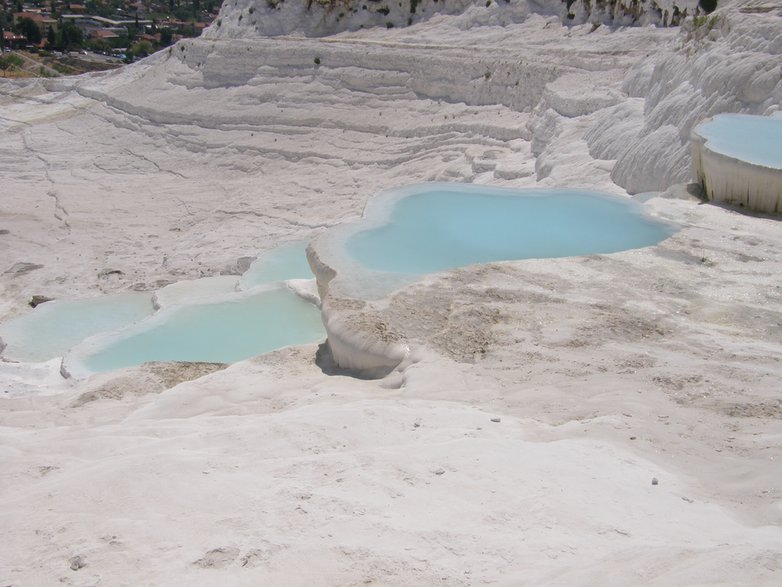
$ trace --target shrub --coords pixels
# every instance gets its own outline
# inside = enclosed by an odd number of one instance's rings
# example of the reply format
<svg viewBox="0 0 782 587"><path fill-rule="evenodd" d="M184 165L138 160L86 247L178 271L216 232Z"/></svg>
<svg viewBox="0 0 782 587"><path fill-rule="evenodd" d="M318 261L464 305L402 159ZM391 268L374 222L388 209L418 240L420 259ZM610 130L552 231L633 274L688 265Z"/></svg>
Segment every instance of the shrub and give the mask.
<svg viewBox="0 0 782 587"><path fill-rule="evenodd" d="M20 57L14 53L4 54L5 55L0 56L0 69L2 69L4 73L4 78L8 70L20 68L23 64L24 60Z"/></svg>

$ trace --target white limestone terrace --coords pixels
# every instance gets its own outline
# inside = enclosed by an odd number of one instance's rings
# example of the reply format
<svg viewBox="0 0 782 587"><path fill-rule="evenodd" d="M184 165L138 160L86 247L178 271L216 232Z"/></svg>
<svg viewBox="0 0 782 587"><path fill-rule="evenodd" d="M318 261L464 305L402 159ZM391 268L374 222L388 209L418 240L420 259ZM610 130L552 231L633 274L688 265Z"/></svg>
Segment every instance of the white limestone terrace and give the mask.
<svg viewBox="0 0 782 587"><path fill-rule="evenodd" d="M782 116L766 117L724 114L703 122L693 129L692 138L693 171L695 180L703 185L705 194L709 199L741 206L755 211L773 213L782 212Z"/></svg>
<svg viewBox="0 0 782 587"><path fill-rule="evenodd" d="M296 34L317 37L375 27L403 27L447 15L468 14L472 24L503 26L520 20L532 13L555 15L564 21L576 24L590 23L620 26L653 24L666 26L680 23L686 16L700 13L697 0L616 0L592 3L588 0L531 0L523 2L508 0L408 0L230 0L223 3L220 13L213 26L205 31L204 38L249 38Z"/></svg>
<svg viewBox="0 0 782 587"><path fill-rule="evenodd" d="M427 183L396 188L373 196L359 221L331 228L314 239L306 250L309 264L316 279L330 357L336 366L366 377L383 377L395 369L404 370L416 353L418 344L430 345L431 341L418 341L416 336L408 336L404 329L392 329L374 319L367 321L365 315L371 305L412 283L454 267L474 265L480 257L484 264L512 258L563 257L563 245L572 257L578 249L583 257L594 253L596 245L604 253L652 246L674 234L678 226L650 218L641 207L612 208L626 202L614 201L610 210L601 206L613 199L594 193L581 193L577 190L513 190L444 183ZM410 213L405 214L406 219L394 219L396 209L408 198L425 197L437 194L441 206L451 205L451 210L440 208L441 221L431 220L424 228L411 222ZM554 202L565 195L601 208L602 214L590 212L589 206L581 207L574 201L569 211L540 208L539 204ZM384 232L382 248L376 243L359 245L350 241L374 231ZM358 258L364 245L372 249L370 266ZM425 205L417 212L429 218L435 211ZM606 230L617 238L611 241L591 242L606 237ZM481 207L492 206L492 212L481 218ZM453 207L464 205L471 212L455 211ZM540 238L548 246L535 246L534 238ZM458 246L460 242L471 243L472 250ZM581 243L572 238L575 233L581 234ZM514 217L504 226L501 218ZM536 205L516 206L536 200ZM395 225L390 238L387 230ZM624 219L625 226L616 225Z"/></svg>
<svg viewBox="0 0 782 587"><path fill-rule="evenodd" d="M36 283L56 297L133 287L150 290L164 283L235 271L236 260L285 240L308 239L323 227L358 216L367 198L379 190L404 183L436 180L529 183L544 179L556 161L560 174L580 178L583 165L606 169L607 164L590 160L583 141L577 151L555 145L562 123L552 130L538 122L549 110L535 110L550 83L566 74L582 85L580 104L603 104L606 83L616 85L622 73L647 53L642 47L676 38L676 30L644 28L613 31L606 27L562 27L558 17L533 15L512 26L470 26L473 16L464 15L399 30L378 29L317 39L293 37L185 41L132 67L105 75L3 84L3 168L15 170L4 178L4 211L19 223L3 240L12 259L47 267L45 272L14 268L5 286L14 303L6 311L19 312ZM544 171L529 152L550 145ZM138 222L138 207L142 205L151 219ZM503 47L502 51L482 50L488 43ZM586 118L561 118L584 126ZM83 240L102 244L84 249ZM64 139L70 144L66 153L59 148ZM555 173L548 182L563 183ZM259 208L258 199L274 204Z"/></svg>
<svg viewBox="0 0 782 587"><path fill-rule="evenodd" d="M289 348L219 370L205 365L148 365L69 382L59 377L57 364L0 363L0 522L6 538L0 557L3 584L169 584L410 585L779 584L782 546L782 421L779 386L782 352L781 238L779 218L746 215L689 197L690 160L685 145L692 125L722 111L770 115L779 108L779 3L721 1L716 21L687 18L681 28L595 26L579 15L563 27L563 3L526 4L474 6L457 15L435 15L407 27L361 29L327 36L236 34L191 40L120 71L71 79L0 83L0 319L22 314L31 294L63 298L132 290L152 291L185 279L242 273L247 258L281 243L312 239L327 227L358 218L368 198L387 187L437 180L508 186L574 186L625 195L637 190L651 212L682 225L682 231L655 248L599 256L491 264L431 276L378 301L353 303L348 326L417 348L409 362L380 380L360 380L335 369L318 345Z"/></svg>
<svg viewBox="0 0 782 587"><path fill-rule="evenodd" d="M612 179L631 193L662 189L671 183L688 181L690 177L690 137L693 126L709 117L726 112L768 116L779 111L782 103L782 73L778 65L782 59L782 35L779 29L782 10L776 2L737 2L710 15L684 21L675 51L655 51L634 65L624 78L620 88L629 99L601 112L598 121L586 136L592 157L617 160L611 172Z"/></svg>

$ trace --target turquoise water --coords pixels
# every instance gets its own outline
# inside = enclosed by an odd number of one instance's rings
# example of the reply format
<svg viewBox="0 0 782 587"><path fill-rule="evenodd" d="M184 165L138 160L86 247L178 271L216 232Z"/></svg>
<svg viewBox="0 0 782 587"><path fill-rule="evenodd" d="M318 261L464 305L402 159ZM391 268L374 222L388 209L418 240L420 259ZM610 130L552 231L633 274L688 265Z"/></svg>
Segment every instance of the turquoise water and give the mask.
<svg viewBox="0 0 782 587"><path fill-rule="evenodd" d="M160 312L153 318L127 330L98 340L87 341L83 347L77 347L65 363L71 372L78 376L83 372L100 372L152 361L197 361L229 363L249 358L284 346L313 342L324 336L319 309L283 288L278 288L232 301L210 304L194 304Z"/></svg>
<svg viewBox="0 0 782 587"><path fill-rule="evenodd" d="M290 279L309 279L313 278L306 256L307 242L299 241L280 246L259 256L242 276L239 283L240 289L247 290L257 286Z"/></svg>
<svg viewBox="0 0 782 587"><path fill-rule="evenodd" d="M306 260L306 243L295 241L261 255L245 274L232 283L226 278L212 278L176 284L159 292L164 307L155 313L150 294L118 294L78 300L61 300L45 303L23 316L0 325L0 336L7 345L2 357L10 360L36 362L65 356L66 369L77 377L151 361L184 361L235 362L285 346L315 342L324 336L319 309L284 287L271 285L282 280L313 278ZM263 288L250 293L234 293L237 286L244 289Z"/></svg>
<svg viewBox="0 0 782 587"><path fill-rule="evenodd" d="M346 240L347 253L367 269L411 275L420 275L478 263L533 258L545 258L608 253L654 245L674 233L674 228L643 215L641 206L634 202L594 192L566 189L544 190L539 189L511 190L468 185L446 187L439 184L433 187L422 186L410 195L395 202L387 224L355 233Z"/></svg>
<svg viewBox="0 0 782 587"><path fill-rule="evenodd" d="M709 148L713 151L748 162L763 166L782 169L782 118L767 117L738 114L722 114L696 127L695 131L707 140Z"/></svg>
<svg viewBox="0 0 782 587"><path fill-rule="evenodd" d="M41 304L27 314L0 325L0 337L8 345L2 356L12 360L33 362L44 361L63 356L67 350L84 339L95 334L124 327L151 315L154 312L149 294L131 293L102 296L94 298L75 300L58 300Z"/></svg>

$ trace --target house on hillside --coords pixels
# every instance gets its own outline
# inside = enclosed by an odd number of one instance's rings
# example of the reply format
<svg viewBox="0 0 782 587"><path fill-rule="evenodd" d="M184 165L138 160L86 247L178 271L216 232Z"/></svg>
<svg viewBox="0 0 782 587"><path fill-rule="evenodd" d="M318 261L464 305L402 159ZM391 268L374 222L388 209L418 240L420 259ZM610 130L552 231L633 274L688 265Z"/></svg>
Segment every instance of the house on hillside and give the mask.
<svg viewBox="0 0 782 587"><path fill-rule="evenodd" d="M110 43L114 40L120 38L120 35L116 31L109 29L98 29L90 32L90 37L94 39L99 39L104 40Z"/></svg>
<svg viewBox="0 0 782 587"><path fill-rule="evenodd" d="M3 31L3 42L2 47L6 50L11 50L23 48L26 45L27 41L26 37L23 35L19 35L10 31Z"/></svg>
<svg viewBox="0 0 782 587"><path fill-rule="evenodd" d="M15 28L23 19L28 19L34 22L39 28L42 37L46 37L50 29L53 29L56 33L57 29L58 21L39 12L27 11L17 12L13 14L13 24Z"/></svg>
<svg viewBox="0 0 782 587"><path fill-rule="evenodd" d="M93 33L98 30L108 30L116 33L120 36L124 36L128 34L128 26L135 26L140 27L142 31L148 26L153 24L153 20L143 20L139 19L127 20L116 20L93 15L81 14L62 14L61 18L63 22L70 22L79 28L86 37L93 36Z"/></svg>

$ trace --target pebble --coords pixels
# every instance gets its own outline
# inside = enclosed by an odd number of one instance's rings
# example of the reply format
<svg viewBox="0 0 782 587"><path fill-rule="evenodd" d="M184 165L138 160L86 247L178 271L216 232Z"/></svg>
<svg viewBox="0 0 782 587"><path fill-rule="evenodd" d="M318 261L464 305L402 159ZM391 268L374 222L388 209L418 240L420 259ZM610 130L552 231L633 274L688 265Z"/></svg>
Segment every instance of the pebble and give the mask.
<svg viewBox="0 0 782 587"><path fill-rule="evenodd" d="M85 566L83 559L78 555L69 559L70 565L70 570L77 571Z"/></svg>
<svg viewBox="0 0 782 587"><path fill-rule="evenodd" d="M53 300L53 298L47 296L41 295L33 295L28 303L32 308L38 307L37 306L47 302Z"/></svg>
<svg viewBox="0 0 782 587"><path fill-rule="evenodd" d="M497 417L493 418L491 418L491 422L497 423L501 422L501 418Z"/></svg>
<svg viewBox="0 0 782 587"><path fill-rule="evenodd" d="M655 477L653 477L651 481L651 484L655 486L659 484L659 482L657 478Z"/></svg>

